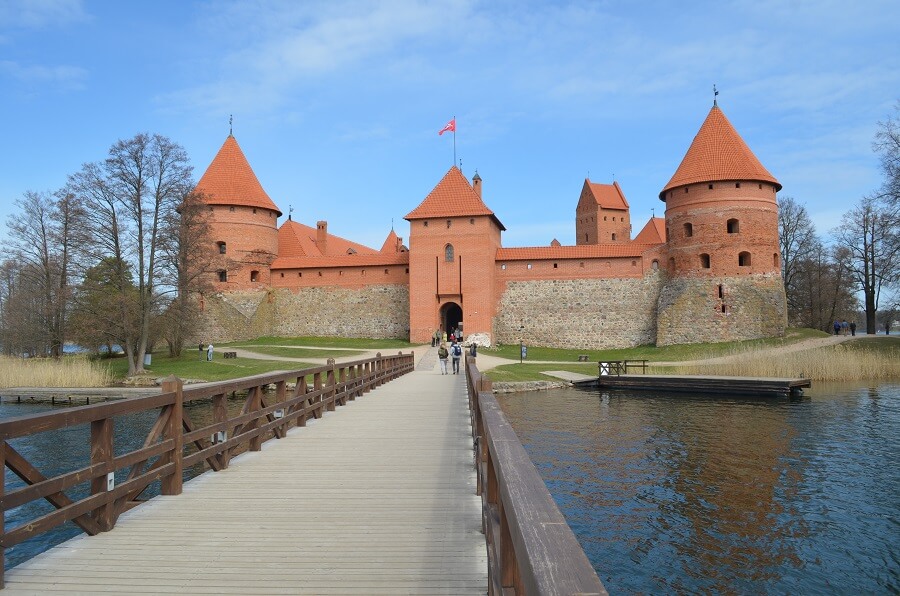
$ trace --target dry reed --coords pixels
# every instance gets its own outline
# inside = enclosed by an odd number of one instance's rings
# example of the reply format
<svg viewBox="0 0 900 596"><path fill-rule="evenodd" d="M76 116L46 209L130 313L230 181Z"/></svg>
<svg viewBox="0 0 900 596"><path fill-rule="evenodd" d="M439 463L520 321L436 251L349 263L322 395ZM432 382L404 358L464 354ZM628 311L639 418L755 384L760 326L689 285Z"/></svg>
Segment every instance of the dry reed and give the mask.
<svg viewBox="0 0 900 596"><path fill-rule="evenodd" d="M687 364L677 367L677 374L793 378L808 378L821 381L868 380L885 380L900 379L900 350L877 351L862 350L839 346L829 347L784 353L773 352L757 348L736 352L734 357L723 362ZM665 372L673 372L670 367ZM662 368L655 372L664 372Z"/></svg>
<svg viewBox="0 0 900 596"><path fill-rule="evenodd" d="M0 387L105 387L112 383L113 377L108 368L81 356L68 356L60 360L42 359L25 359L0 356Z"/></svg>

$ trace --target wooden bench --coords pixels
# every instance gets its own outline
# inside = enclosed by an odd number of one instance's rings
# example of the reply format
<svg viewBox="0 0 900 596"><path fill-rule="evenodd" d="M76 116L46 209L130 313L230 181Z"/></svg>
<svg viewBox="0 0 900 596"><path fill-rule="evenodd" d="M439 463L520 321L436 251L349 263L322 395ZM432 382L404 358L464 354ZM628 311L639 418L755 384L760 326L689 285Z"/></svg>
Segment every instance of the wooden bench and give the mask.
<svg viewBox="0 0 900 596"><path fill-rule="evenodd" d="M236 352L223 352L223 355L225 359L237 358Z"/></svg>

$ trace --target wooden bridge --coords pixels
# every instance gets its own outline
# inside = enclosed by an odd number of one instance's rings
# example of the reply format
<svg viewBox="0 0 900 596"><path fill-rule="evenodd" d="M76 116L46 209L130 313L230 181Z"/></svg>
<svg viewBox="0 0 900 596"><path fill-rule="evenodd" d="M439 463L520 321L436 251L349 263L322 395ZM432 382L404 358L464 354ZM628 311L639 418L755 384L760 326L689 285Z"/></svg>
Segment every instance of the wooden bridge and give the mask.
<svg viewBox="0 0 900 596"><path fill-rule="evenodd" d="M329 593L397 594L402 593L605 593L603 586L507 424L472 361L463 376L441 376L432 370L414 371L412 353L283 373L273 373L188 390L171 378L160 395L68 409L0 422L0 449L5 465L26 482L22 488L0 491L4 513L31 501L49 500L55 510L12 528L0 527L0 547L5 549L71 520L87 532L6 571L4 593ZM91 460L85 467L48 478L12 446L17 437L79 425L90 425ZM127 413L158 410L158 417L141 448L125 453L115 443L112 420ZM185 404L207 404L212 416L202 426L187 413ZM183 485L183 470L198 463L211 470ZM228 413L227 395L246 394L240 413ZM159 481L161 496L145 499L145 491ZM473 421L477 450L473 452Z"/></svg>

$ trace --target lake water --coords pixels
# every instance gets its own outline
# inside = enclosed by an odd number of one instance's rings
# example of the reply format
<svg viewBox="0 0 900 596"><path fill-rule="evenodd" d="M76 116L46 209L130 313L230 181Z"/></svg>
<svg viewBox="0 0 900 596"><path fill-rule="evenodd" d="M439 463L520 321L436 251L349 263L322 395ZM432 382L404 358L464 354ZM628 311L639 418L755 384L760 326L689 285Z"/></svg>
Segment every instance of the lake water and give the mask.
<svg viewBox="0 0 900 596"><path fill-rule="evenodd" d="M696 397L674 394L569 389L500 396L501 405L609 592L613 594L667 593L842 594L900 593L900 383L876 386L818 386L801 400Z"/></svg>

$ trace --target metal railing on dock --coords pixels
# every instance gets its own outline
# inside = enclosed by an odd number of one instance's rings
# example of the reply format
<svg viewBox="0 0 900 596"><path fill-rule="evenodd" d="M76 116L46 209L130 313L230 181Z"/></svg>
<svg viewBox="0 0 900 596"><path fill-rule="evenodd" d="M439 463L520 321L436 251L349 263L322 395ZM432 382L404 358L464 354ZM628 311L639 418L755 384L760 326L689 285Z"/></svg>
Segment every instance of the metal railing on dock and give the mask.
<svg viewBox="0 0 900 596"><path fill-rule="evenodd" d="M4 550L71 520L91 536L112 529L121 514L145 501L138 500L151 484L159 480L161 495L181 495L184 469L202 462L215 472L226 469L232 456L242 450L259 451L269 438L282 439L292 426L305 426L308 419L316 418L413 369L414 355L402 354L383 356L286 372L274 372L187 389L175 376L166 380L160 394L15 418L0 422L0 460L26 484L8 492L0 474L0 500L4 514L17 507L44 499L56 509L8 529L0 520L0 588L3 580ZM47 477L9 442L15 439L79 425L90 425L90 461L80 469ZM158 410L158 415L141 447L124 453L117 446L113 420L124 415ZM183 405L209 402L212 422L197 428ZM239 414L230 415L226 406L227 395L246 392L246 399ZM67 495L80 487L88 487L88 495L78 498ZM116 471L128 476L117 483ZM266 395L266 387L274 386L274 393Z"/></svg>
<svg viewBox="0 0 900 596"><path fill-rule="evenodd" d="M488 549L489 594L575 594L586 595L607 593L603 585L491 392L491 382L483 377L472 358L467 358L465 368L476 453L477 491L482 498L482 521Z"/></svg>

